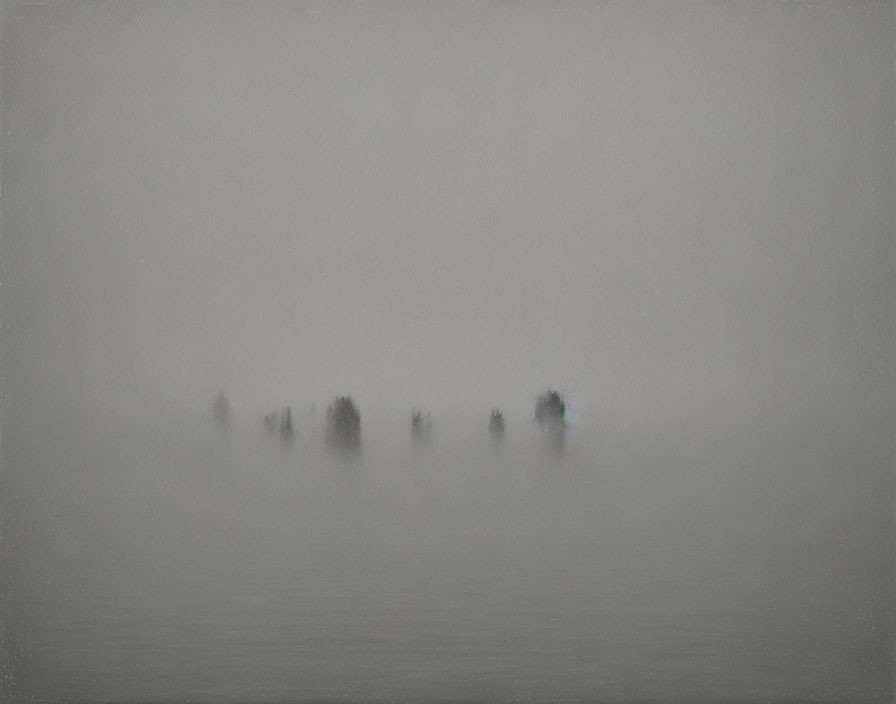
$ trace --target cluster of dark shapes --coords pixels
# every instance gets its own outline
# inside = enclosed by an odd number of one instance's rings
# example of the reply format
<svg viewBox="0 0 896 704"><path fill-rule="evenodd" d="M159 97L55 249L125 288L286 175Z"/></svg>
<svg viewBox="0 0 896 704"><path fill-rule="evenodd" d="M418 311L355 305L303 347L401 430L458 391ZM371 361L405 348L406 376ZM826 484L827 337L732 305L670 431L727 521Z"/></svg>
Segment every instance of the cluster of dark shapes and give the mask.
<svg viewBox="0 0 896 704"><path fill-rule="evenodd" d="M358 450L361 444L360 413L351 396L342 396L334 399L327 409L326 426L326 443L331 449ZM562 395L553 390L549 390L537 397L535 417L543 432L553 445L560 447L565 442L566 420L566 406ZM270 435L279 435L283 441L291 441L294 433L290 406L286 406L281 412L272 411L264 416L264 426ZM415 439L427 439L432 433L432 418L428 411L413 409L411 416L411 432ZM231 418L230 402L222 391L213 402L213 414L216 425L223 430L229 429ZM496 408L491 411L488 427L489 435L497 441L503 439L505 431L505 419L502 411Z"/></svg>
<svg viewBox="0 0 896 704"><path fill-rule="evenodd" d="M329 448L342 450L356 450L360 448L361 438L360 414L356 405L350 396L343 396L335 399L330 405L327 410L326 439Z"/></svg>

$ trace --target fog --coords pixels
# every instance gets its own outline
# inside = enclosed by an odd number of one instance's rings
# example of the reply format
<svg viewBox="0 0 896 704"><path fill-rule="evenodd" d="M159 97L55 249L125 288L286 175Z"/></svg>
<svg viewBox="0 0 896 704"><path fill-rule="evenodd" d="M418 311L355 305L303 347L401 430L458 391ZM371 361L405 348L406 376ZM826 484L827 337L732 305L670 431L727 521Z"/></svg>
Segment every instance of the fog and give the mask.
<svg viewBox="0 0 896 704"><path fill-rule="evenodd" d="M2 585L0 695L19 700L781 700L892 701L894 652L893 151L893 5L871 3L348 4L5 4L2 9L2 298ZM361 446L355 453L326 448L326 405L349 393L361 412ZM566 399L563 446L548 442L535 420L536 397L552 387ZM295 433L289 443L265 431L264 415L289 406ZM431 413L432 434L413 440L411 411ZM230 402L230 421L217 428L211 407L221 390ZM489 438L489 413L504 411L504 439Z"/></svg>

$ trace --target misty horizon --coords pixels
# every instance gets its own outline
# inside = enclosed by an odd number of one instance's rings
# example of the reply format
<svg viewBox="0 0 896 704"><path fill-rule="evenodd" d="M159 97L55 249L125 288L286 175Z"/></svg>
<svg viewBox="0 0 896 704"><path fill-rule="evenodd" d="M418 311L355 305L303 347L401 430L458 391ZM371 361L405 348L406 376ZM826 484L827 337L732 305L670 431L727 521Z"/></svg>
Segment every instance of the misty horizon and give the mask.
<svg viewBox="0 0 896 704"><path fill-rule="evenodd" d="M828 699L878 704L893 697L894 453L894 8L891 2L711 4L676 2L319 3L3 3L0 7L0 205L0 336L2 575L0 694L13 700L332 699ZM328 426L328 406L344 395L345 401Z"/></svg>

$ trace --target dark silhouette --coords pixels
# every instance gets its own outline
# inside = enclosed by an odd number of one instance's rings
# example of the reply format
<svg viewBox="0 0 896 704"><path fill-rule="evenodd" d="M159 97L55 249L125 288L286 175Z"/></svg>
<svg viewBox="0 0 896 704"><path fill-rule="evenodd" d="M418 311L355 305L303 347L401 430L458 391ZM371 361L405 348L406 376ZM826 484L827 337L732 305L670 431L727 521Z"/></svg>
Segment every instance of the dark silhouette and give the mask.
<svg viewBox="0 0 896 704"><path fill-rule="evenodd" d="M281 414L280 421L280 425L279 429L281 440L288 441L292 440L293 436L293 428L291 414L291 407L287 406Z"/></svg>
<svg viewBox="0 0 896 704"><path fill-rule="evenodd" d="M496 440L503 440L505 429L505 425L503 412L499 409L492 409L488 427L489 433L492 438Z"/></svg>
<svg viewBox="0 0 896 704"><path fill-rule="evenodd" d="M563 397L557 392L553 390L548 390L547 392L539 396L537 400L535 413L536 419L541 423L550 422L563 419L565 414L565 403Z"/></svg>
<svg viewBox="0 0 896 704"><path fill-rule="evenodd" d="M217 427L222 430L230 429L231 415L230 402L222 390L217 396L213 404L213 413L214 421Z"/></svg>
<svg viewBox="0 0 896 704"><path fill-rule="evenodd" d="M556 391L550 389L538 397L536 404L535 417L541 428L543 433L554 447L560 448L565 444L566 425L565 421L566 407L563 397Z"/></svg>
<svg viewBox="0 0 896 704"><path fill-rule="evenodd" d="M354 402L350 396L344 396L334 399L327 409L326 440L327 446L333 449L356 450L360 448L361 440L360 414Z"/></svg>
<svg viewBox="0 0 896 704"><path fill-rule="evenodd" d="M278 413L275 411L271 411L265 415L263 421L265 429L270 435L274 435L278 432L279 420Z"/></svg>
<svg viewBox="0 0 896 704"><path fill-rule="evenodd" d="M414 409L411 416L411 427L412 437L416 440L420 441L428 439L431 436L432 424L431 414L418 409Z"/></svg>

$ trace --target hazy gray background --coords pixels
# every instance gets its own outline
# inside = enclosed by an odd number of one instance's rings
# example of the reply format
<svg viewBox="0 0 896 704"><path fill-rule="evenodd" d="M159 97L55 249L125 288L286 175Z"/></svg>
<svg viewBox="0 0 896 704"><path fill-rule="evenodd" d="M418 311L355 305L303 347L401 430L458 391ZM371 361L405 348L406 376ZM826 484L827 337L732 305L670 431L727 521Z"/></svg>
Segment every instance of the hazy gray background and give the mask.
<svg viewBox="0 0 896 704"><path fill-rule="evenodd" d="M74 689L51 646L25 585L66 566L73 527L63 508L77 489L101 539L128 532L127 514L138 505L139 467L153 466L158 500L188 509L201 501L203 481L178 486L174 467L250 466L261 412L289 402L302 411L338 392L357 398L372 442L405 444L410 404L428 405L437 421L456 418L458 443L498 404L507 410L511 444L523 439L538 390L559 387L574 408L573 467L611 467L608 446L625 469L615 481L620 516L684 515L715 505L703 529L720 532L729 508L742 510L738 529L777 524L785 573L814 537L813 579L838 568L857 583L826 602L839 621L818 627L856 650L855 658L793 646L808 659L789 664L798 684L762 689L769 696L818 694L886 701L892 691L893 230L893 4L889 3L661 3L596 4L267 4L133 3L5 4L2 16L2 344L6 393L2 476L10 569L4 618L26 692L51 671L63 678L41 695L115 693L115 686ZM219 388L227 389L243 439L237 459L182 448L170 456L146 438L208 423L208 407ZM624 556L625 520L589 524L585 488L577 504L559 501L551 539L594 536L612 525ZM180 528L230 540L209 502ZM776 541L753 543L749 570L780 586L781 573L764 559ZM499 521L467 517L475 535L500 553ZM666 688L587 689L570 695L661 696ZM657 484L649 471L674 445L680 463ZM403 467L414 462L391 446L369 466ZM423 507L476 495L433 488ZM690 533L674 521L656 532L688 545ZM470 696L525 696L506 683ZM705 676L700 669L675 692L692 697ZM235 483L224 492L236 507L250 484ZM103 552L92 564L94 576L118 563ZM449 454L435 464L469 470L470 462ZM624 586L658 584L656 567ZM636 648L619 662L656 663ZM377 544L384 549L412 529L406 525ZM383 499L375 515L406 515ZM85 612L77 598L59 624ZM544 672L523 658L510 671ZM446 694L407 686L399 695ZM539 462L517 457L535 477ZM784 602L808 603L797 589ZM756 652L781 645L760 639Z"/></svg>
<svg viewBox="0 0 896 704"><path fill-rule="evenodd" d="M225 386L239 406L282 395L327 396L339 387L368 402L387 396L530 406L532 389L550 383L581 395L595 412L662 421L669 417L746 419L771 414L783 421L808 408L865 425L860 411L885 402L892 257L892 5L878 3L499 5L74 4L8 5L4 18L4 311L13 391L112 411L164 402L188 404Z"/></svg>

